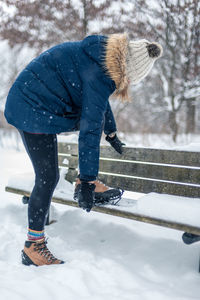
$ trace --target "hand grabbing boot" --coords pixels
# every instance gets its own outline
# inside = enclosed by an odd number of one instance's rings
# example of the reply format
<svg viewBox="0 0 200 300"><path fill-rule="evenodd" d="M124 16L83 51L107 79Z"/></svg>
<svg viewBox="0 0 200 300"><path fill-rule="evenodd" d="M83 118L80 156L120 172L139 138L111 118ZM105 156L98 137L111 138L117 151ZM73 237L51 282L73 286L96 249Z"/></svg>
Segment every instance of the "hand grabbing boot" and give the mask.
<svg viewBox="0 0 200 300"><path fill-rule="evenodd" d="M119 201L124 191L122 189L118 188L111 188L107 186L102 182L98 180L95 180L94 183L95 184L94 197L95 203L93 204L106 204L110 202L112 202ZM81 186L81 182L78 175L78 177L76 179L74 194L74 200L77 201L78 201L78 194Z"/></svg>

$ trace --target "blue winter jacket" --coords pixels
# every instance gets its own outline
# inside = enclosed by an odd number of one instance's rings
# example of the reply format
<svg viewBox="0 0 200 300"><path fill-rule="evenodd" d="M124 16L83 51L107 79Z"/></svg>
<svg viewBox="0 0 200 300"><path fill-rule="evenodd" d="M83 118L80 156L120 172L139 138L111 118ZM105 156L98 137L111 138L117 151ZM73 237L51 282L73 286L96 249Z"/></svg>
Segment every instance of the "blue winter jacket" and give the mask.
<svg viewBox="0 0 200 300"><path fill-rule="evenodd" d="M95 180L98 173L99 163L99 148L102 129L107 134L116 131L116 124L110 106L108 99L115 89L115 83L107 73L103 64L107 37L103 36L89 36L82 41L62 43L44 52L39 56L30 62L26 67L19 75L11 88L8 95L5 110L5 116L8 122L17 128L24 131L32 133L45 133L54 134L73 131L80 130L79 139L79 167L82 180Z"/></svg>

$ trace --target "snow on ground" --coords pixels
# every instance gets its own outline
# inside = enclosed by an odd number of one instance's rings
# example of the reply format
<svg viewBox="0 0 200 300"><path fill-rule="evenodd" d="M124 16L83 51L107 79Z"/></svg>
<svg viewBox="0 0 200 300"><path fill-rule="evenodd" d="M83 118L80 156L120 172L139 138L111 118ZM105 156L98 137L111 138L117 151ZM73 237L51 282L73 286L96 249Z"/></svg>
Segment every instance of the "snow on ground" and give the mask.
<svg viewBox="0 0 200 300"><path fill-rule="evenodd" d="M32 167L25 152L19 151L0 149L0 164L1 168L0 181L0 237L1 241L0 248L0 300L21 300L25 299L32 300L36 298L52 300L75 300L79 299L106 300L181 300L200 299L200 275L198 271L199 243L189 246L184 245L181 240L181 232L133 221L91 212L89 214L79 209L66 207L55 203L53 211L58 222L46 228L49 239L49 247L58 258L64 259L66 263L60 266L28 267L21 265L20 254L26 235L27 219L26 215L27 206L21 203L21 196L6 193L4 189L9 177L18 173L30 171Z"/></svg>

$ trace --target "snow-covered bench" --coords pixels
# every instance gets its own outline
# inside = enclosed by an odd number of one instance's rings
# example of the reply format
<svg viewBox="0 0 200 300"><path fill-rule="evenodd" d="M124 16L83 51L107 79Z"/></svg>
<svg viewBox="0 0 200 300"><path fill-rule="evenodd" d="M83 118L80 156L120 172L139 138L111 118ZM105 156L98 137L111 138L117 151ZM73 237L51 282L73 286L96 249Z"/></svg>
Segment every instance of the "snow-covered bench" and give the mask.
<svg viewBox="0 0 200 300"><path fill-rule="evenodd" d="M108 185L114 187L120 187L126 190L121 201L119 206L106 205L108 206L93 207L94 211L162 226L195 234L200 235L200 153L196 152L142 148L131 148L125 147L123 155L119 155L110 146L101 146L99 178ZM61 178L53 196L53 202L69 205L77 207L77 203L73 199L73 183L77 175L78 157L78 150L77 143L69 143L59 142L58 147ZM6 188L6 191L29 196L34 183L33 174L25 174L21 176L11 178Z"/></svg>

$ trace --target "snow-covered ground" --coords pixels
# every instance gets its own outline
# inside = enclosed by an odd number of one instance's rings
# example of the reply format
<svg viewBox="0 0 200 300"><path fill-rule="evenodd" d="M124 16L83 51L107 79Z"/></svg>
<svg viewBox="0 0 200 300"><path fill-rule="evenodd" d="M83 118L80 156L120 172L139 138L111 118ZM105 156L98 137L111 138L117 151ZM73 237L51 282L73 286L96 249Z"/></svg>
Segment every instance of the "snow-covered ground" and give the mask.
<svg viewBox="0 0 200 300"><path fill-rule="evenodd" d="M0 300L7 300L40 299L47 300L75 300L79 299L106 300L181 300L200 299L200 276L198 272L199 248L199 243L189 246L184 245L181 240L182 233L177 231L96 213L92 212L88 214L80 209L70 208L63 205L54 204L53 214L58 221L45 229L49 238L49 247L56 256L66 261L64 265L57 266L29 267L21 265L20 254L26 235L27 220L26 213L27 207L21 203L21 196L6 193L4 189L9 177L17 173L30 171L32 167L25 152L21 151L8 150L0 148L0 164L1 168L0 181L0 237L1 241L0 248Z"/></svg>

